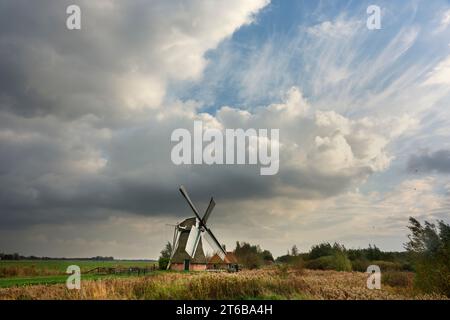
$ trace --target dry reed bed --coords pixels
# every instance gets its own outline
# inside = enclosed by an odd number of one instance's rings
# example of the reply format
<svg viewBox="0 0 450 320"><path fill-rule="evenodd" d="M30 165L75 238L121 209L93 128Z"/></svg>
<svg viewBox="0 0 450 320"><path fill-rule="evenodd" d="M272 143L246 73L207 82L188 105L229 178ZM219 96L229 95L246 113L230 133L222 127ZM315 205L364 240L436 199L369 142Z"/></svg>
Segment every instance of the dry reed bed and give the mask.
<svg viewBox="0 0 450 320"><path fill-rule="evenodd" d="M381 290L370 290L366 288L367 274L354 272L316 271L294 271L282 272L275 270L242 271L236 274L182 273L169 273L137 278L100 280L94 281L82 281L82 290L67 290L63 284L45 286L41 285L0 289L0 299L247 299L251 298L274 299L445 299L445 297L434 295L425 295L416 293L412 288L395 288L383 285Z"/></svg>
<svg viewBox="0 0 450 320"><path fill-rule="evenodd" d="M58 270L51 269L45 268L37 268L33 265L29 266L18 266L4 267L0 268L0 278L4 278L24 276L29 276L31 277L36 276L40 276L59 275L64 273Z"/></svg>

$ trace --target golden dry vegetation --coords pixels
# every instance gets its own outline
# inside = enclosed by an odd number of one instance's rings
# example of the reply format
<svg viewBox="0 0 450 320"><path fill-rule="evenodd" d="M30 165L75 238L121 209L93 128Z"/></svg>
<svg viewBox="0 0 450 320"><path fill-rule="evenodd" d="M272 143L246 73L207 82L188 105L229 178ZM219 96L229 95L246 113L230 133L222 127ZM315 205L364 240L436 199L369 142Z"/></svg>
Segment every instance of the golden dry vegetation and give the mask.
<svg viewBox="0 0 450 320"><path fill-rule="evenodd" d="M444 296L424 294L415 291L412 287L412 281L408 281L409 275L405 275L406 281L395 282L391 285L383 284L381 290L370 290L366 288L367 274L358 272L315 271L309 270L288 270L274 268L252 271L244 271L232 274L228 273L209 273L205 272L179 273L166 272L144 277L82 281L82 290L68 290L64 284L26 286L0 289L0 299L253 299L257 298L262 299L445 299Z"/></svg>

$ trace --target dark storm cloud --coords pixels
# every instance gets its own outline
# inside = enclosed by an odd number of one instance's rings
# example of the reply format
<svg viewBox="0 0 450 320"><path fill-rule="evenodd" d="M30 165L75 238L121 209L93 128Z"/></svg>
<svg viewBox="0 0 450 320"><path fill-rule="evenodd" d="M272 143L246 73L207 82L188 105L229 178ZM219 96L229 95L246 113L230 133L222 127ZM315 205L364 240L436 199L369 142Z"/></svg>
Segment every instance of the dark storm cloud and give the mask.
<svg viewBox="0 0 450 320"><path fill-rule="evenodd" d="M26 146L19 147L1 144L0 162L3 173L0 189L1 209L0 219L3 227L13 224L60 223L105 218L106 212L129 213L150 216L169 216L180 217L191 213L178 190L179 184L184 184L202 212L211 195L219 202L230 200L235 201L273 195L272 188L277 177L267 178L257 175L258 167L251 170L244 167L232 168L176 166L154 158L147 158L143 155L128 154L128 165L121 165L110 155L108 165L99 172L88 174L77 171L71 167L70 156L75 156L57 144L33 142ZM137 176L130 167L134 164L140 172ZM148 167L138 162L144 162ZM103 212L97 214L90 212Z"/></svg>
<svg viewBox="0 0 450 320"><path fill-rule="evenodd" d="M432 152L427 151L420 154L412 155L409 158L407 167L409 171L413 172L417 171L424 172L434 172L443 173L447 174L450 173L450 150L443 149Z"/></svg>
<svg viewBox="0 0 450 320"><path fill-rule="evenodd" d="M54 111L58 105L61 111L63 101L56 91L45 94L36 87L29 76L31 70L37 71L41 67L51 68L51 58L56 58L59 50L58 45L63 38L65 15L62 14L70 1L55 2L50 0L36 1L19 1L1 1L0 6L0 108L25 116L43 115ZM44 74L39 74L40 81L44 82L48 80Z"/></svg>
<svg viewBox="0 0 450 320"><path fill-rule="evenodd" d="M373 170L369 167L363 167L361 168L357 168L356 172L346 173L344 170L338 174L332 176L328 176L319 172L312 174L310 170L306 171L296 171L291 169L280 172L280 177L282 184L294 187L298 192L297 197L305 199L320 199L326 197L331 197L337 195L353 186L357 181L362 181L372 174Z"/></svg>
<svg viewBox="0 0 450 320"><path fill-rule="evenodd" d="M265 1L227 1L205 9L201 1L183 3L164 1L135 1L126 3L121 1L61 1L53 0L31 1L0 1L0 220L2 228L47 223L63 224L68 221L102 219L110 214L183 215L186 207L176 188L184 181L194 197L215 191L199 178L206 174L197 167L189 178L190 168L174 167L170 161L170 133L175 128L190 125L191 117L186 117L183 124L178 123L175 115L171 124L161 123L155 119L168 79L182 79L196 77L203 69L203 53L249 20L249 16L265 5ZM245 178L245 172L240 176L229 174L224 181L220 173L211 178L224 198L258 193L262 185L251 180L241 182L242 189L229 190L226 186L231 180ZM82 31L69 31L66 27L66 7L72 4L80 5L82 13ZM214 18L214 12L219 9L223 12L229 11L234 13ZM209 200L205 197L201 197L200 204Z"/></svg>
<svg viewBox="0 0 450 320"><path fill-rule="evenodd" d="M88 1L51 0L35 1L3 1L0 5L0 109L26 117L54 115L62 119L75 119L87 114L95 114L110 124L118 121L123 114L120 88L129 83L128 72L133 69L140 74L150 74L156 78L157 89L146 87L147 90L161 91L166 79L167 73L161 67L163 56L150 45L158 40L159 22L163 21L164 17L153 17L154 11L143 1L134 1L130 3L108 1L96 3ZM66 29L66 7L72 4L80 5L82 13L82 30L72 31ZM170 5L160 2L152 9L170 9Z"/></svg>

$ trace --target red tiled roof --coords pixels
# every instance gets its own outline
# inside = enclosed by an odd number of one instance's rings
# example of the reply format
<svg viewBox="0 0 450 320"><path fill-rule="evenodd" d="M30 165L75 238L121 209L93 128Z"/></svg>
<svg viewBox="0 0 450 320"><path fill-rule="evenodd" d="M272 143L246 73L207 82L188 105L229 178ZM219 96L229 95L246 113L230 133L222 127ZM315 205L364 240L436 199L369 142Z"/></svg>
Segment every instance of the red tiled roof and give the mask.
<svg viewBox="0 0 450 320"><path fill-rule="evenodd" d="M237 263L237 259L234 253L235 252L227 252L227 253L224 260L223 260L216 254L210 258L208 262L209 264L213 264L218 263L216 264L225 263Z"/></svg>

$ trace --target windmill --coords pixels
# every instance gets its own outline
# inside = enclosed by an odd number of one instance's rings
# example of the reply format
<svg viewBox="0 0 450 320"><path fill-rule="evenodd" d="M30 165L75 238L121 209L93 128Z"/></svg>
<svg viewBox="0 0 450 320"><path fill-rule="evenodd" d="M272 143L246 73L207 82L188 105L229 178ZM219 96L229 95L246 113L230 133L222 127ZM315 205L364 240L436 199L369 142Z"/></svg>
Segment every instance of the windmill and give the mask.
<svg viewBox="0 0 450 320"><path fill-rule="evenodd" d="M215 236L206 224L215 205L212 197L202 218L199 212L191 200L184 186L180 186L179 190L188 203L195 216L187 219L175 225L173 239L173 246L172 255L167 269L202 270L206 269L206 257L203 250L203 240L207 242L213 250L222 260L225 259L226 253Z"/></svg>

